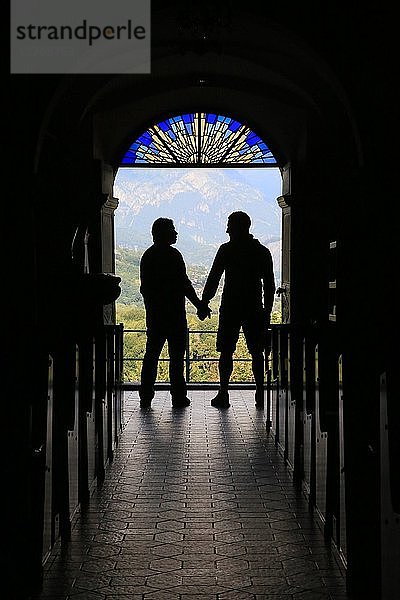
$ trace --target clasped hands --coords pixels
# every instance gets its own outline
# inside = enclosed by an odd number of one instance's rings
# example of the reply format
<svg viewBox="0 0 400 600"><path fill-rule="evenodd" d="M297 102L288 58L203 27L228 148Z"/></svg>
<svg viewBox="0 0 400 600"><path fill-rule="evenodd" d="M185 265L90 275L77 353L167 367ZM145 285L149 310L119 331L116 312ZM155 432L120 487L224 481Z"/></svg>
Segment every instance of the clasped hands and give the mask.
<svg viewBox="0 0 400 600"><path fill-rule="evenodd" d="M211 318L211 310L207 302L203 300L202 300L200 304L197 309L197 315L200 320L203 321L207 318Z"/></svg>

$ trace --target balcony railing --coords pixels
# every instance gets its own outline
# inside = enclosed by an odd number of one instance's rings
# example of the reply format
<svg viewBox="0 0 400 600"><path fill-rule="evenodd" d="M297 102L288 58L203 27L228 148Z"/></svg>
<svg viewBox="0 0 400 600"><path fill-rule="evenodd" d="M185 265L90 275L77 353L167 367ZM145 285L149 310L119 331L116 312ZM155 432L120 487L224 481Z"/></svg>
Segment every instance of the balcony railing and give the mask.
<svg viewBox="0 0 400 600"><path fill-rule="evenodd" d="M201 379L192 376L191 366L197 363L218 363L219 359L217 356L209 356L205 353L196 349L196 343L193 339L193 336L211 335L216 336L217 330L196 330L188 329L186 337L185 364L185 376L187 384L199 384L197 385L208 384L218 385L218 378L212 378L212 374L208 371L204 373L205 378ZM146 330L142 329L123 329L123 336L124 347L123 356L123 362L124 382L133 384L138 383L137 379L127 379L126 375L130 370L126 367L130 363L142 363L146 340ZM140 355L130 355L127 336L141 336L143 339ZM238 378L235 379L235 369L231 379L231 384L237 384L243 386L247 385L254 386L254 381L251 375L248 379ZM234 364L241 363L251 363L252 359L247 352L247 356L241 356L235 353L233 358ZM160 363L169 363L169 358L163 351L159 360ZM156 380L158 384L168 384L168 376L164 378ZM266 358L266 371L268 371L270 364L271 358L268 354ZM274 326L271 324L270 332ZM215 371L216 377L218 376L216 369ZM240 337L243 335L241 331Z"/></svg>

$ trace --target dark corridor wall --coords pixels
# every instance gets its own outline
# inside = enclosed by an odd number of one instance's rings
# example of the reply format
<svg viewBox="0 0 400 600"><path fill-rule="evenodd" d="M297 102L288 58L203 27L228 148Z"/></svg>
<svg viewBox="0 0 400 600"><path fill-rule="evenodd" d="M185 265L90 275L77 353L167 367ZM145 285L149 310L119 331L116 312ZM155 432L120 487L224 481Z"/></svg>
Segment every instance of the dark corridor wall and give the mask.
<svg viewBox="0 0 400 600"><path fill-rule="evenodd" d="M292 278L291 282L292 318L299 340L308 327L323 326L328 316L326 281L329 269L329 241L337 240L338 317L334 337L347 362L344 377L348 402L348 438L353 440L349 461L349 568L351 583L357 595L374 588L379 599L381 550L380 538L379 385L381 373L389 373L394 386L398 296L395 292L398 258L395 125L398 110L393 94L396 63L393 30L394 17L383 2L371 7L301 3L291 7L254 2L249 8L237 8L234 2L175 2L166 9L163 2L152 1L152 72L151 76L104 76L10 75L3 80L12 104L7 119L11 127L7 141L7 189L2 222L6 240L3 293L6 297L6 338L3 344L6 385L4 423L7 455L4 476L10 532L5 545L11 562L6 570L19 582L21 571L34 578L28 569L39 561L32 538L34 513L35 475L32 465L32 413L42 397L48 352L64 352L70 326L82 333L86 315L90 313L94 330L103 326L103 306L89 301L85 314L76 275L82 271L82 254L71 255L73 235L87 225L92 232L91 267L94 272L103 272L102 208L111 190L103 175L115 169L122 142L153 116L200 105L244 114L275 147L282 167L290 163L291 183L284 191L291 210ZM398 412L393 411L393 440L398 433ZM203 75L207 86L198 85Z"/></svg>

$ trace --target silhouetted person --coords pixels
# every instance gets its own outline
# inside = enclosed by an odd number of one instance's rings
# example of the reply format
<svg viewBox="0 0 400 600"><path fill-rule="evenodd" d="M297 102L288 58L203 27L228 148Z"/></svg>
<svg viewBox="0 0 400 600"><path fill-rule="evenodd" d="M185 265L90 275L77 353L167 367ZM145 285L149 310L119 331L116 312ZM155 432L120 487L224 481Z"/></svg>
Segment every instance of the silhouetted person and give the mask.
<svg viewBox="0 0 400 600"><path fill-rule="evenodd" d="M219 323L217 335L217 350L220 354L219 365L220 387L218 394L211 402L213 407L229 407L228 385L233 368L233 356L239 336L240 328L242 327L249 353L252 357L252 368L256 385L255 405L262 407L264 403L264 353L275 290L272 257L270 251L249 233L251 222L250 218L246 213L239 211L228 216L227 231L230 237L230 241L221 245L216 255L204 288L202 299L207 304L215 295L222 275L225 274L224 284L219 313Z"/></svg>
<svg viewBox="0 0 400 600"><path fill-rule="evenodd" d="M187 387L184 375L184 357L186 345L187 322L186 317L185 298L189 299L198 310L198 316L203 320L210 315L210 310L198 297L187 275L183 257L177 249L170 247L177 242L177 234L172 219L158 218L152 226L153 245L144 252L140 264L141 294L143 295L146 312L147 342L142 367L139 392L141 407L145 408L150 406L155 393L154 386L156 380L159 357L165 342L167 341L170 359L169 368L172 402L173 406L178 407L188 406L191 402L186 396Z"/></svg>

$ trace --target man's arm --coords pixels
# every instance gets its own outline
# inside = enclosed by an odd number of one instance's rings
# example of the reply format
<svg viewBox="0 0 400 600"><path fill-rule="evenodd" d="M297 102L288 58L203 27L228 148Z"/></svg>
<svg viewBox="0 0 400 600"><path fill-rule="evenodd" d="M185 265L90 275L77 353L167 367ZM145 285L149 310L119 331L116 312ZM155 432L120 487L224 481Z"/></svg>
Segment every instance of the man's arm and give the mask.
<svg viewBox="0 0 400 600"><path fill-rule="evenodd" d="M147 298L152 291L150 283L151 279L149 272L148 257L146 253L144 253L140 261L139 271L140 273L140 292L142 296Z"/></svg>
<svg viewBox="0 0 400 600"><path fill-rule="evenodd" d="M215 257L209 274L206 282L202 296L203 301L208 304L208 303L214 296L218 288L219 283L225 268L224 259L224 252L222 247L220 247Z"/></svg>
<svg viewBox="0 0 400 600"><path fill-rule="evenodd" d="M188 299L198 310L203 308L204 304L197 294L187 274L186 267L183 257L179 253L180 268L183 279L183 289L185 295Z"/></svg>
<svg viewBox="0 0 400 600"><path fill-rule="evenodd" d="M198 296L190 280L186 274L185 275L185 285L184 287L185 291L185 295L192 304L198 309L202 304L201 300Z"/></svg>
<svg viewBox="0 0 400 600"><path fill-rule="evenodd" d="M207 303L200 299L197 295L189 278L185 275L186 280L185 285L185 294L188 299L197 309L197 315L199 319L203 321L207 317L211 317L211 311L209 308Z"/></svg>

